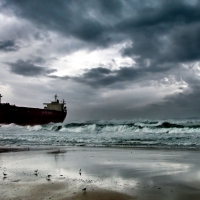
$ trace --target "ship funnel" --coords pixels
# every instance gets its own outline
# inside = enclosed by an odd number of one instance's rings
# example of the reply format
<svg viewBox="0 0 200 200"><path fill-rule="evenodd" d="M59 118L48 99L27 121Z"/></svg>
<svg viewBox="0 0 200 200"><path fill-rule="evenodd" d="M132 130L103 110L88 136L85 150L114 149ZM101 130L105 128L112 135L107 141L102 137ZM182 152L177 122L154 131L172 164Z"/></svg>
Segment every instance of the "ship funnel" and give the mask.
<svg viewBox="0 0 200 200"><path fill-rule="evenodd" d="M0 105L1 103L1 97L3 97L0 93Z"/></svg>

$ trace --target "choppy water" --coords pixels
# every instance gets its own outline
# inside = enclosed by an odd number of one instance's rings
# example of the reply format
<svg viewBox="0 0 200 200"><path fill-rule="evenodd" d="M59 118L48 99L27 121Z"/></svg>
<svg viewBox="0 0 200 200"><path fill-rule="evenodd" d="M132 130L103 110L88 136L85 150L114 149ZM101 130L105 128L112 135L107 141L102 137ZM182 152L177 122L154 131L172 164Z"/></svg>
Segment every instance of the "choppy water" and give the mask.
<svg viewBox="0 0 200 200"><path fill-rule="evenodd" d="M148 147L164 148L200 149L200 119L171 120L155 120L154 121L148 120L118 121L114 120L106 121L101 121L78 123L65 123L31 126L18 126L14 124L6 125L1 125L0 130L0 146L17 146L21 145L36 146L81 146L104 147L137 147L150 148Z"/></svg>

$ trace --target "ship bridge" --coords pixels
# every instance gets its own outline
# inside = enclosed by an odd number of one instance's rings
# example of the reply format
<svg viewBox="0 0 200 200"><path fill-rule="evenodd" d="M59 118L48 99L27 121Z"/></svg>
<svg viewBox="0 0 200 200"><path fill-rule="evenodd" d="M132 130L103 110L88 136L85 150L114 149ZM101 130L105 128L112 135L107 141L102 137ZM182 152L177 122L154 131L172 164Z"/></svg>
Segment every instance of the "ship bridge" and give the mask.
<svg viewBox="0 0 200 200"><path fill-rule="evenodd" d="M51 110L62 111L66 112L66 105L65 107L66 104L64 100L60 102L57 98L57 95L53 96L55 97L55 101L53 101L50 103L44 103L42 104L47 105L43 108L46 109Z"/></svg>

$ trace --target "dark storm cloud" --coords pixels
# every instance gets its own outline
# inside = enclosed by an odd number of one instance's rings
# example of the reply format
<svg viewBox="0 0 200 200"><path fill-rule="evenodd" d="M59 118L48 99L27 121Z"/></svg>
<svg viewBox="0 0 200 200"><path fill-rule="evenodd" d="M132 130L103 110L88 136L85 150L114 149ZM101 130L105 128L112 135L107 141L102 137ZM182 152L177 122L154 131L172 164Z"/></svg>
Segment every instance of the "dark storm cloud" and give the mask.
<svg viewBox="0 0 200 200"><path fill-rule="evenodd" d="M125 83L136 81L145 77L148 76L148 72L145 71L145 70L133 67L121 67L120 69L114 70L109 69L101 67L96 68L88 69L81 75L77 76L67 76L60 78L63 79L70 79L76 82L83 83L92 87L97 88L112 87L114 84L119 83ZM59 78L55 76L54 76L54 78ZM121 87L124 87L122 84Z"/></svg>
<svg viewBox="0 0 200 200"><path fill-rule="evenodd" d="M187 27L177 27L172 30L166 35L157 35L156 33L149 38L148 37L145 32L139 32L134 35L134 41L131 46L124 49L123 51L123 55L132 57L137 56L139 57L134 59L136 59L138 63L145 62L143 61L147 60L152 64L150 64L153 68L156 65L160 66L166 63L176 63L174 64L180 63L196 61L200 60L200 24L196 25L191 25Z"/></svg>
<svg viewBox="0 0 200 200"><path fill-rule="evenodd" d="M0 51L4 51L7 52L11 51L15 51L19 50L19 46L17 45L16 44L14 40L7 40L3 41L0 41Z"/></svg>
<svg viewBox="0 0 200 200"><path fill-rule="evenodd" d="M121 67L118 69L111 69L104 67L99 67L85 70L84 73L78 76L66 76L61 78L64 79L70 79L76 82L83 83L92 87L97 88L111 87L113 88L115 84L121 84L120 86L118 85L118 89L123 88L131 83L142 82L143 80L143 85L150 80L159 81L162 83L160 80L169 75L173 72L176 77L177 81L180 81L180 73L181 65L176 65L176 69L174 71L173 69L174 65L168 64L161 66L163 67L158 67L156 66L152 69L148 67L146 67L140 68L136 63L134 66L128 67ZM55 76L54 76L54 78L60 78Z"/></svg>
<svg viewBox="0 0 200 200"><path fill-rule="evenodd" d="M41 28L50 29L48 30L59 32L66 36L70 36L71 35L84 41L98 43L104 45L109 41L109 37L103 34L107 25L96 19L96 17L91 17L90 12L92 8L94 3L91 1L88 5L88 3L84 1L80 1L76 2L71 0L67 1L51 1L47 0L41 1L37 0L33 2L10 0L12 1L4 1L4 4L2 5L2 9L11 8L17 16L28 19L37 25Z"/></svg>
<svg viewBox="0 0 200 200"><path fill-rule="evenodd" d="M104 0L102 0L98 2L100 4L98 4L100 9L102 13L106 13L107 15L119 17L121 16L123 9L123 2L118 0L108 0L110 1Z"/></svg>
<svg viewBox="0 0 200 200"><path fill-rule="evenodd" d="M5 64L9 65L10 69L11 72L19 75L26 76L32 76L47 75L56 71L58 71L54 69L50 69L36 65L33 61L29 60L24 61L22 60L18 60L17 62L13 63L8 62ZM40 61L41 63L41 60Z"/></svg>
<svg viewBox="0 0 200 200"><path fill-rule="evenodd" d="M194 5L188 4L187 1L162 1L159 6L151 7L144 7L139 11L141 11L140 15L138 14L136 18L130 18L122 21L118 27L119 31L123 30L128 35L132 42L131 46L124 49L123 55L128 56L138 56L137 61L140 62L148 59L152 67L155 67L155 65L160 65L160 66L164 63L173 63L193 61L200 59L200 36L200 15L199 11L200 7L199 2Z"/></svg>
<svg viewBox="0 0 200 200"><path fill-rule="evenodd" d="M88 43L88 46L92 44L97 48L106 46L128 40L131 42L131 46L127 47L122 51L123 55L133 57L140 65L145 60L149 61L151 68L156 65L160 66L164 63L175 63L193 61L200 59L200 2L194 2L179 0L175 1L171 0L159 1L160 0L148 1L121 1L117 0L113 1L102 0L76 1L54 1L48 0L41 1L9 0L4 2L2 8L12 9L16 15L31 21L41 28L45 28L52 31L58 32L67 37L72 36Z"/></svg>

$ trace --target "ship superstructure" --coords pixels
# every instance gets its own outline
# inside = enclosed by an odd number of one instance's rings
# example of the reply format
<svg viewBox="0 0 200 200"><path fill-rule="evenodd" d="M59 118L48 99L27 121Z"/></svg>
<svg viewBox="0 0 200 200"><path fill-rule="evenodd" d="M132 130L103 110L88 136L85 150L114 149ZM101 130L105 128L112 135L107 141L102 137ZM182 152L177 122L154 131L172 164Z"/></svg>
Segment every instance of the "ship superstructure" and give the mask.
<svg viewBox="0 0 200 200"><path fill-rule="evenodd" d="M60 101L57 99L57 94L53 97L55 97L55 101L53 101L50 103L42 103L47 106L44 107L44 109L50 110L65 111L66 111L66 108L64 98L62 102L58 102Z"/></svg>

